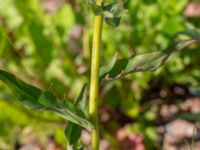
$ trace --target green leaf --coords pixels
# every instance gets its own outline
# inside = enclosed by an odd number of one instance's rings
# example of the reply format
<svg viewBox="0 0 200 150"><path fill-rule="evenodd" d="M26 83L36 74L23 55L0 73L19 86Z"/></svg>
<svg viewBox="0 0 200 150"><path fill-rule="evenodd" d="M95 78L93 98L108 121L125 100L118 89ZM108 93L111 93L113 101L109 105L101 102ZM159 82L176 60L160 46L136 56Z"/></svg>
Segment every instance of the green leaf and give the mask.
<svg viewBox="0 0 200 150"><path fill-rule="evenodd" d="M102 13L103 11L103 7L96 4L94 0L88 0L88 4L90 8L91 8L95 15L98 15Z"/></svg>
<svg viewBox="0 0 200 150"><path fill-rule="evenodd" d="M128 74L138 72L149 71L153 71L157 69L168 62L174 55L178 53L183 49L188 46L192 44L197 41L192 39L193 40L182 41L176 42L176 43L165 50L161 51L156 51L148 53L137 55L131 58L125 58L116 60L114 66L112 62L107 69L102 69L101 67L100 80L100 81L105 80L111 80L120 78Z"/></svg>
<svg viewBox="0 0 200 150"><path fill-rule="evenodd" d="M56 98L53 94L48 91L44 91L46 92L42 92L41 96L39 97L39 101L38 102L47 108L62 108L62 102L61 101L56 99Z"/></svg>
<svg viewBox="0 0 200 150"><path fill-rule="evenodd" d="M118 26L119 26L121 20L120 13L121 13L123 9L122 4L115 3L111 3L104 5L100 6L96 4L94 0L88 0L88 3L89 5L92 9L95 15L98 15L102 13L104 14L104 16L106 23L114 28Z"/></svg>
<svg viewBox="0 0 200 150"><path fill-rule="evenodd" d="M75 149L75 148L78 143L78 141L81 135L81 127L73 123L69 122L65 130L65 135L67 139L68 143L68 144L73 146L73 149Z"/></svg>
<svg viewBox="0 0 200 150"><path fill-rule="evenodd" d="M0 70L0 80L1 80L5 83L10 87L12 91L15 95L20 101L22 103L27 107L35 110L39 110L43 109L43 105L37 102L37 101L42 94L42 91L39 89L33 86L29 85L22 81L18 79L13 75L9 73L2 70Z"/></svg>
<svg viewBox="0 0 200 150"><path fill-rule="evenodd" d="M103 11L105 12L109 12L113 14L114 15L120 15L120 12L121 14L124 8L123 7L123 3L117 3L113 2L108 4L107 4L103 6Z"/></svg>
<svg viewBox="0 0 200 150"><path fill-rule="evenodd" d="M190 39L191 38L196 39L194 40L200 41L200 29L195 29L197 28L193 29L185 30L176 34L179 36L183 35Z"/></svg>
<svg viewBox="0 0 200 150"><path fill-rule="evenodd" d="M79 139L81 135L81 132L82 128L71 122L69 122L66 129L65 130L65 135L68 141L68 144L71 145L72 145L73 149L76 149L76 147L78 143ZM88 85L84 84L74 104L75 107L79 107L83 112L85 112L86 115L87 113L87 86Z"/></svg>
<svg viewBox="0 0 200 150"><path fill-rule="evenodd" d="M103 6L104 16L106 23L114 28L119 26L121 19L121 14L123 11L123 4L115 3L110 3L108 4Z"/></svg>
<svg viewBox="0 0 200 150"><path fill-rule="evenodd" d="M86 114L87 114L87 110L85 109L89 108L87 106L87 86L88 85L84 84L79 94L79 95L74 104L74 106L78 107Z"/></svg>
<svg viewBox="0 0 200 150"><path fill-rule="evenodd" d="M107 74L111 71L109 70L113 70L111 69L115 66L117 59L117 54L115 54L111 61L108 65L102 66L100 69L100 82L106 75Z"/></svg>
<svg viewBox="0 0 200 150"><path fill-rule="evenodd" d="M74 123L86 128L93 128L93 126L88 120L82 111L82 110L77 107L76 107L71 103L68 101L63 102L55 97L52 93L48 91L44 91L40 90L40 89L28 84L17 78L13 75L5 71L1 70L0 71L0 80L1 80L8 85L13 93L18 99L22 104L31 109L36 110L41 110L50 111L60 116L66 120Z"/></svg>
<svg viewBox="0 0 200 150"><path fill-rule="evenodd" d="M121 17L115 16L111 17L105 17L105 20L107 24L114 28L118 27L120 23L121 19Z"/></svg>
<svg viewBox="0 0 200 150"><path fill-rule="evenodd" d="M183 114L179 115L179 118L190 121L198 121L199 123L200 119L200 113L181 113Z"/></svg>
<svg viewBox="0 0 200 150"><path fill-rule="evenodd" d="M112 10L113 6L117 4L115 3L111 3L104 5L103 8L104 11L108 11L108 12Z"/></svg>

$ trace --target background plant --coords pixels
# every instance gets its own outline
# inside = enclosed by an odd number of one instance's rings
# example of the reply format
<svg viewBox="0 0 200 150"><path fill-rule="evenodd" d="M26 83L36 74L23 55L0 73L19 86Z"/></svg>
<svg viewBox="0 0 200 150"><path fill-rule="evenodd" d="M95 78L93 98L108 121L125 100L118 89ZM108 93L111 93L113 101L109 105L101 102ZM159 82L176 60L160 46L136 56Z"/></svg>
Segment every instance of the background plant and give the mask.
<svg viewBox="0 0 200 150"><path fill-rule="evenodd" d="M39 2L34 0L21 2L19 1L14 2L7 0L3 0L0 10L1 18L1 67L21 77L25 80L45 89L52 91L60 98L67 97L72 101L76 97L82 86L86 82L88 82L89 68L88 66L89 58L87 54L90 53L87 46L91 44L82 43L83 39L79 38L74 40L70 31L76 25L86 28L84 35L88 36L88 43L91 41L92 31L89 27L93 26L90 21L85 19L85 13L90 17L90 13L84 11L87 6L78 1L76 7L72 9L73 5L65 3L55 12L51 14L45 13ZM173 34L184 29L188 26L183 24L186 19L181 15L183 8L187 1L178 2L174 1L169 1L164 4L160 1L152 2L140 1L127 1L123 6L130 11L123 14L122 24L118 28L113 29L106 25L103 37L103 48L102 63L108 64L111 57L118 51L118 56L127 58L135 52L140 53L146 52L154 50L165 49L172 40ZM152 117L146 117L150 114L155 111L154 107L148 108L144 116L140 114L140 99L143 91L150 89L149 83L151 82L160 84L162 88L168 87L175 82L181 84L190 84L191 90L197 89L198 85L198 56L198 51L187 49L165 67L156 72L148 72L131 75L121 81L109 82L103 89L103 95L100 95L100 105L110 105L115 109L120 108L125 115L132 118L138 118L138 122L134 124L132 129L137 132L143 132L146 136L146 143L152 143L148 141L156 139L155 134L155 130L151 123ZM2 90L2 97L4 100L8 99L8 93L4 92L8 90ZM182 72L188 65L191 66L184 74ZM132 92L130 89L131 84L135 86ZM6 102L17 105L12 100ZM8 88L2 84L2 89ZM8 106L2 100L2 105ZM126 81L126 85L122 84ZM119 93L118 97L115 93Z"/></svg>

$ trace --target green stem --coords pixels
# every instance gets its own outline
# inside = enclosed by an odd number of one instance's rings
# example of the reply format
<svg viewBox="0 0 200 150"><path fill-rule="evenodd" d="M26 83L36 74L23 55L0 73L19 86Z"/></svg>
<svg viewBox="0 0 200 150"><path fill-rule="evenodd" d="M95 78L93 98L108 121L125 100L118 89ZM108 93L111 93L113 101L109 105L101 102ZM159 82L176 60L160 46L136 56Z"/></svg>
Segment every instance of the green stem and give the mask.
<svg viewBox="0 0 200 150"><path fill-rule="evenodd" d="M93 35L93 44L92 53L91 68L90 87L90 95L89 110L90 118L92 122L94 125L94 129L92 129L92 138L91 140L92 150L99 150L99 134L98 115L98 99L99 81L99 76L100 58L101 40L102 32L103 18L103 14L98 14L100 15L95 16L94 26ZM99 5L101 5L103 1L104 0L98 0L95 2Z"/></svg>

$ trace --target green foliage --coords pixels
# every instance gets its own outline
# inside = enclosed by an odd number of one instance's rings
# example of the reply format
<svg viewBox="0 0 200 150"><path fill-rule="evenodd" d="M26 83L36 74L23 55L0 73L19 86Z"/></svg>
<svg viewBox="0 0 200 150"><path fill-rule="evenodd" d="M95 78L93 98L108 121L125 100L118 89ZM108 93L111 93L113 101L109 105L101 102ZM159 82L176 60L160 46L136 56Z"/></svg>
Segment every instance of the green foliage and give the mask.
<svg viewBox="0 0 200 150"><path fill-rule="evenodd" d="M121 19L120 13L121 14L123 10L123 5L115 2L111 2L107 4L106 2L104 5L104 3L100 6L96 4L93 0L89 0L88 5L89 3L89 5L92 9L95 15L103 14L104 16L105 22L109 25L114 28L119 26Z"/></svg>
<svg viewBox="0 0 200 150"><path fill-rule="evenodd" d="M199 42L199 30L187 23L188 19L184 17L183 12L184 8L188 1L186 0L181 1L169 0L164 2L161 0L152 1L126 0L124 3L111 0L106 1L103 6L97 6L93 0L89 0L88 3L96 16L103 12L105 21L109 26L105 25L103 36L102 66L99 79L102 83L100 98L102 105L110 105L113 109L120 110L126 116L136 119L134 125L139 127L132 132L138 132L145 135L145 141L147 148L152 147L156 140L156 131L148 119L144 117L140 112L142 105L141 99L144 91L151 90L151 84L161 89L169 87L175 83L180 84L187 85L194 93L198 94L200 73L199 68L199 47L196 43L186 47L191 42L186 40L194 39ZM73 103L69 100L74 100L83 83L88 83L89 69L88 65L90 61L84 54L87 49L82 47L86 44L81 39L86 35L87 39L86 45L91 44L91 33L92 29L88 28L86 32L77 39L71 37L76 29L74 29L77 25L84 29L91 26L89 21L90 15L83 0L77 0L75 7L67 3L63 3L57 10L47 13L42 6L40 0L17 0L14 2L11 0L2 0L0 6L0 68L16 74L24 80L35 83L40 87L46 89L51 88L56 96L48 91L43 91L25 83L11 75L1 71L0 77L10 86L12 90L24 105L33 109L52 111L67 120L68 124L65 131L68 142L71 146L79 146L79 138L82 127L76 125L81 120L82 126L86 127L90 126L87 119L88 109L85 85L77 101ZM0 110L1 115L0 119L5 138L8 131L7 124L9 128L13 128L13 124L22 125L17 119L5 121L9 116L5 117L3 112L10 109L2 106ZM182 38L171 47L167 48L170 43L174 43L173 35L177 33ZM22 116L14 111L10 111L10 116ZM2 84L0 86L1 91L7 91L6 85ZM123 77L122 81L106 82L109 80L117 79ZM197 121L198 115L193 118L191 113L191 121ZM29 121L22 121L24 126L28 125ZM68 97L66 101L62 101L60 97L64 97ZM149 109L145 114L151 114L153 110ZM164 64L167 64L159 70L154 71ZM112 121L112 124L121 124L116 121ZM178 52L185 46L185 51ZM119 27L114 29L108 26ZM90 47L88 46L88 53L90 53ZM151 70L153 72L142 72ZM178 53L177 57L172 57ZM6 96L1 99L6 100ZM9 79L3 75L9 76Z"/></svg>
<svg viewBox="0 0 200 150"><path fill-rule="evenodd" d="M22 81L17 79L15 76L2 70L0 70L0 79L8 85L11 89L14 94L15 92L16 97L24 104L30 108L34 109L35 110L39 110L43 108L43 105L38 102L39 98L42 94L41 90L39 90L39 89L29 85Z"/></svg>
<svg viewBox="0 0 200 150"><path fill-rule="evenodd" d="M88 3L95 15L97 15L103 12L102 6L97 5L95 1L93 0L88 0Z"/></svg>
<svg viewBox="0 0 200 150"><path fill-rule="evenodd" d="M75 150L76 148L81 135L81 130L80 126L77 125L72 123L68 123L68 124L65 130L65 135L67 139L69 145L73 145L73 149Z"/></svg>
<svg viewBox="0 0 200 150"><path fill-rule="evenodd" d="M65 135L67 139L68 143L68 145L73 147L74 150L78 149L78 144L81 134L81 130L83 129L79 126L71 122L68 122L68 124L65 130ZM86 84L84 84L79 95L74 104L74 106L79 108L84 112L87 114L87 101L86 97L87 95L87 91Z"/></svg>
<svg viewBox="0 0 200 150"><path fill-rule="evenodd" d="M198 122L200 121L200 113L181 113L183 114L179 115L179 117L185 120L193 121Z"/></svg>
<svg viewBox="0 0 200 150"><path fill-rule="evenodd" d="M189 36L190 37L198 41L200 41L200 30L196 28L192 29L191 29L180 32L177 34L184 35L187 37Z"/></svg>
<svg viewBox="0 0 200 150"><path fill-rule="evenodd" d="M26 109L17 102L16 102L12 96L7 94L7 96L3 97L5 98L1 97L0 102L0 125L1 129L0 134L0 148L3 149L13 149L13 145L17 144L16 143L16 142L23 143L28 139L26 138L32 139L36 138L42 142L47 140L48 136L51 134L57 133L59 129L57 126L61 126L60 125L65 122L58 117L49 112L37 112ZM58 140L64 140L65 143L65 139L60 136ZM27 135L27 131L31 133ZM1 95L3 95L3 92L1 92ZM63 135L63 131L62 129L62 133ZM12 99L7 99L10 98Z"/></svg>
<svg viewBox="0 0 200 150"><path fill-rule="evenodd" d="M56 98L53 94L48 91L44 92L37 88L27 84L24 82L18 79L13 75L4 71L0 70L0 79L10 87L12 91L20 101L21 103L30 108L36 110L44 110L51 111L55 113L65 119L77 124L86 128L93 128L92 124L88 121L81 110L75 107L68 101L64 103L60 100Z"/></svg>
<svg viewBox="0 0 200 150"><path fill-rule="evenodd" d="M115 28L116 27L118 27L120 23L121 19L121 14L123 10L123 6L124 5L115 3L111 3L109 4L108 4L103 7L105 20L107 24Z"/></svg>
<svg viewBox="0 0 200 150"><path fill-rule="evenodd" d="M134 56L131 58L126 59L122 59L116 60L114 56L114 58L115 62L112 61L109 65L101 69L100 79L102 80L104 77L104 80L110 80L118 78L120 78L125 75L136 72L153 71L157 69L168 62L171 57L178 52L179 52L184 48L194 43L195 41L192 39L188 40L190 41L183 41L179 43L179 42L176 43L165 50L161 51L157 51ZM199 38L199 34L197 37Z"/></svg>

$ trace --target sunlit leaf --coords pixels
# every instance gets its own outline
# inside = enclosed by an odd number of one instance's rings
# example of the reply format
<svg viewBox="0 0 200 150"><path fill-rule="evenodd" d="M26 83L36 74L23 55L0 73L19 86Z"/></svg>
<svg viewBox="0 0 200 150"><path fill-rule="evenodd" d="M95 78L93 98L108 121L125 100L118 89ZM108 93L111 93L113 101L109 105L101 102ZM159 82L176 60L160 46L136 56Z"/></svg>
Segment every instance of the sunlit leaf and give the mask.
<svg viewBox="0 0 200 150"><path fill-rule="evenodd" d="M62 101L56 98L53 94L48 91L44 91L40 90L40 89L28 84L17 78L13 75L5 71L1 70L0 71L0 80L1 80L8 85L13 93L18 99L22 104L31 109L38 110L44 110L53 112L66 120L74 123L86 128L92 128L93 126L86 118L82 110L76 107L71 103L69 101L65 101L65 103Z"/></svg>
<svg viewBox="0 0 200 150"><path fill-rule="evenodd" d="M26 106L30 108L35 110L39 110L43 109L43 105L39 103L38 102L39 97L42 95L42 91L39 89L33 86L29 85L22 81L17 79L15 76L2 70L0 70L0 79L10 87L12 91L15 95L20 101L22 103Z"/></svg>

